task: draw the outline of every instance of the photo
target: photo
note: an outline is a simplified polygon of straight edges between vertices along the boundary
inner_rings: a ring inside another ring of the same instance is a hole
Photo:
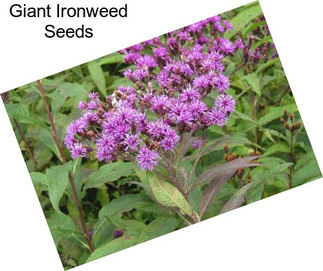
[[[66,270],[224,213],[320,178],[321,173],[299,112],[259,2],[249,4],[203,20],[91,61],[6,92],[1,95],[31,178],[23,181],[33,184],[62,263]]]

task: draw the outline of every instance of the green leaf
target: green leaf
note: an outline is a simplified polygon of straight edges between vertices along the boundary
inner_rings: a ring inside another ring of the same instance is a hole
[[[230,115],[235,118],[239,118],[250,122],[256,125],[258,125],[258,123],[252,119],[252,118],[247,115],[243,113],[238,111],[235,111]]]
[[[267,149],[263,155],[264,156],[268,156],[273,154],[282,152],[285,153],[289,153],[290,151],[290,149],[288,145],[284,143],[279,142],[272,145]]]
[[[121,177],[125,177],[134,174],[133,166],[133,162],[124,162],[118,161],[116,162],[107,164],[100,167],[99,170],[95,172],[90,175],[88,181],[84,184],[84,189],[95,188],[101,187],[104,183],[112,182],[119,179]]]
[[[117,78],[109,85],[107,87],[108,90],[114,90],[118,88],[118,87],[122,85],[123,86],[130,86],[132,85],[131,80],[130,82],[127,78],[121,77],[119,78]]]
[[[278,107],[271,106],[268,111],[264,114],[264,116],[259,119],[258,122],[261,125],[265,125],[272,121],[276,119],[278,119],[284,115],[284,110],[286,110],[290,113],[296,112],[297,111],[297,107],[295,103],[284,106]]]
[[[46,146],[55,154],[57,158],[61,161],[61,157],[59,153],[59,151],[51,133],[46,129],[41,129],[39,132],[38,137],[39,141],[43,143]]]
[[[265,36],[264,38],[254,43],[251,47],[252,52],[254,50],[256,50],[254,49],[269,41],[270,42],[272,42],[272,37],[270,36]]]
[[[5,107],[8,114],[11,118],[16,119],[18,123],[26,124],[31,125],[33,124],[41,126],[45,126],[45,123],[43,119],[38,116],[31,114],[27,108],[20,104],[5,104]]]
[[[148,202],[149,202],[149,200],[146,195],[138,194],[127,194],[129,195],[124,195],[119,197],[119,198],[113,200],[106,205],[100,210],[99,214],[99,218],[108,217],[110,217],[116,214],[118,214],[129,211],[139,206]]]
[[[62,107],[67,99],[73,97],[77,97],[79,101],[80,100],[85,100],[87,97],[87,91],[84,87],[77,83],[63,83],[56,88],[54,92],[48,95],[52,100],[51,105],[51,109],[53,114],[56,115],[61,107]]]
[[[251,73],[244,77],[242,80],[246,80],[251,87],[251,88],[257,95],[261,96],[261,85],[260,76],[255,73]]]
[[[174,217],[157,217],[156,219],[149,223],[149,224],[141,234],[138,239],[137,243],[139,243],[147,241],[160,236],[166,234],[175,230],[178,224],[177,219]]]
[[[315,178],[318,178],[322,176],[322,174],[319,167],[315,157],[314,153],[311,151],[298,161],[294,169],[293,187],[304,183]]]
[[[77,230],[73,220],[67,215],[66,214],[54,212],[51,216],[51,217],[47,219],[48,224],[54,240],[56,246],[58,246],[59,242],[63,239],[71,237],[72,235],[77,233]]]
[[[30,174],[33,184],[35,188],[41,191],[47,191],[48,189],[48,185],[46,177],[46,175],[42,173],[36,172],[31,172]]]
[[[113,64],[122,63],[123,61],[123,55],[117,52],[112,54],[99,58],[98,62],[100,65]]]
[[[180,209],[181,213],[188,214],[186,215],[190,215],[192,214],[192,210],[189,204],[184,197],[171,183],[161,180],[157,179],[155,175],[151,172],[147,173],[149,182],[152,189],[153,194],[157,201],[162,205],[170,207],[176,207]]]
[[[224,36],[226,38],[230,38],[240,31],[242,31],[249,22],[263,14],[260,6],[257,2],[257,4],[239,13],[238,14],[238,15],[231,20],[233,27],[232,31],[230,32],[227,31]]]
[[[276,63],[280,63],[280,59],[277,57],[278,58],[271,59],[265,63],[259,65],[255,73],[259,73],[263,71],[269,67],[276,64]]]
[[[254,185],[250,188],[249,189],[247,195],[247,203],[249,204],[256,201],[260,200],[262,198],[264,190],[264,184],[261,182]]]
[[[69,181],[68,176],[69,164],[64,164],[66,165],[53,166],[50,168],[46,170],[46,179],[48,184],[49,196],[51,202],[54,208],[57,212],[61,212],[59,208],[59,202],[65,191],[67,187]]]
[[[221,213],[227,212],[231,210],[235,209],[241,206],[245,201],[247,192],[249,189],[253,184],[254,183],[249,183],[245,185],[236,192],[233,195],[223,208],[222,207]]]
[[[265,25],[266,22],[265,21],[261,21],[259,22],[253,23],[248,26],[249,27],[244,28],[241,32],[242,32],[242,36],[245,37],[246,37],[247,34],[251,31],[258,28],[260,26]]]
[[[97,248],[109,242],[113,239],[113,234],[116,228],[114,225],[105,219],[106,220],[99,220],[94,226],[93,236],[92,237],[94,248]]]
[[[106,94],[106,83],[105,78],[101,65],[101,63],[96,60],[95,60],[88,63],[87,66],[92,79],[102,95],[105,96]]]
[[[94,260],[105,256],[121,250],[125,249],[134,245],[137,243],[137,237],[129,236],[130,235],[125,235],[121,237],[120,237],[109,242],[101,247],[97,248],[90,256],[87,260],[87,262],[93,261]]]

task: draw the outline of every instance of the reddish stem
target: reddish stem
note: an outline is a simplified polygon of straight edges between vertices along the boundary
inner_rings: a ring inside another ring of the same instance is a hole
[[[80,223],[82,228],[83,234],[88,244],[89,248],[89,249],[92,253],[94,250],[92,242],[85,220],[83,208],[78,198],[74,179],[73,175],[69,172],[68,177],[72,192],[72,196],[77,208],[80,219]],[[45,94],[45,92],[42,84],[40,80],[37,81],[39,87],[39,91],[47,113],[50,122],[50,126],[52,131],[52,135],[56,145],[59,151],[60,157],[63,164],[66,164],[66,160],[62,145],[60,141],[59,140],[56,128],[54,123],[54,119],[49,106],[46,99]]]

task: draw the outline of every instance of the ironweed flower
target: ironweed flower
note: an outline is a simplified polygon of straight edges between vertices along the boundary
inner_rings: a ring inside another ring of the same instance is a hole
[[[232,30],[232,24],[219,16],[215,16],[184,28],[119,51],[124,55],[124,61],[132,67],[125,70],[124,75],[132,86],[121,86],[103,100],[98,93],[93,92],[89,94],[89,102],[81,101],[78,107],[82,112],[82,116],[71,123],[66,129],[65,146],[70,150],[72,158],[85,157],[91,152],[95,152],[97,159],[107,163],[121,159],[131,159],[135,158],[141,170],[153,170],[168,152],[174,152],[183,135],[188,132],[195,132],[200,129],[204,130],[211,125],[224,126],[236,105],[234,98],[226,93],[230,85],[229,78],[224,75],[224,67],[223,58],[245,47],[241,39],[237,39],[235,43],[223,37],[223,32]],[[214,106],[209,107],[206,102],[206,98],[214,100]],[[198,148],[202,145],[202,141],[195,141],[193,147]],[[207,97],[212,92],[212,98]]]

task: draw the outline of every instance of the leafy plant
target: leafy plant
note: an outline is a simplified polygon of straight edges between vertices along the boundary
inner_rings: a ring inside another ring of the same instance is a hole
[[[34,185],[63,264],[66,269],[79,265],[261,199],[318,178],[321,174],[267,26],[258,3],[253,3],[131,47],[2,94],[4,101]]]

